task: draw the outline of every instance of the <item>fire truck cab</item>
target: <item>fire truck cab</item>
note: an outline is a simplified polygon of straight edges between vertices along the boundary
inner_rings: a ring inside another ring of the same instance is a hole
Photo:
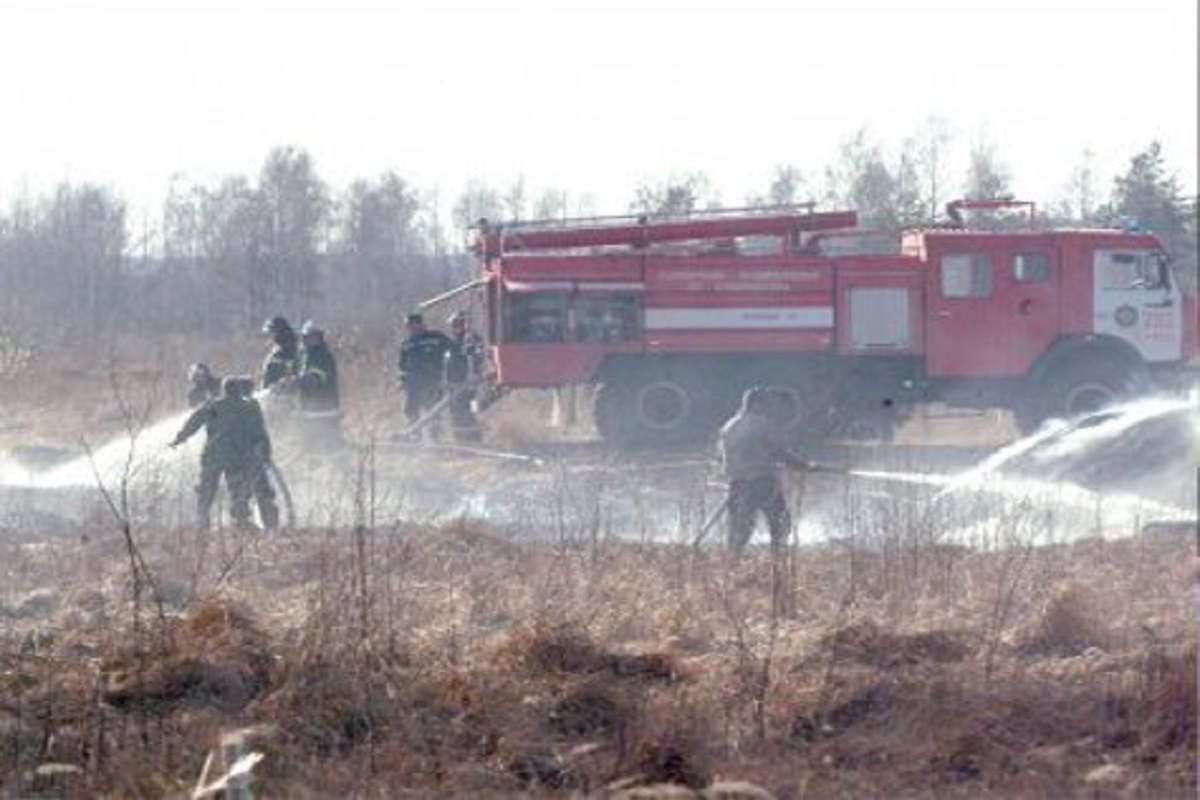
[[[1183,296],[1159,241],[1150,234],[1114,229],[1037,230],[1033,225],[1025,229],[977,230],[966,228],[906,233],[902,246],[927,264],[924,371],[936,396],[954,401],[1011,408],[1024,428],[1032,428],[1048,417],[1071,417],[1093,411],[1124,398],[1181,385],[1188,360],[1195,357],[1196,298]],[[994,203],[974,204],[986,208],[1024,204]]]
[[[1123,230],[1041,230],[1031,203],[958,201],[948,208],[953,224],[907,231],[888,243],[857,229],[854,211],[818,212],[812,207],[712,213],[683,219],[613,218],[526,225],[480,225],[474,250],[481,260],[493,381],[501,388],[595,384],[594,420],[602,437],[623,444],[682,441],[704,437],[735,409],[743,391],[754,384],[776,387],[783,427],[796,436],[886,438],[917,403],[935,400],[975,407],[1009,407],[1026,429],[1049,417],[1084,414],[1120,399],[1181,383],[1185,365],[1196,357],[1196,299],[1182,295],[1155,236]],[[963,221],[964,212],[991,214],[990,224],[978,226]],[[1028,206],[1028,223],[1014,222],[1012,211]]]

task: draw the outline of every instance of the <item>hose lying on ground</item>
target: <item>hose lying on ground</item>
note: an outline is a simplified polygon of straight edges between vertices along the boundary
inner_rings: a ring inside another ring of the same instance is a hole
[[[296,523],[293,499],[290,490],[278,465],[272,460],[268,460],[266,464],[272,480],[283,499],[287,527],[294,528]]]

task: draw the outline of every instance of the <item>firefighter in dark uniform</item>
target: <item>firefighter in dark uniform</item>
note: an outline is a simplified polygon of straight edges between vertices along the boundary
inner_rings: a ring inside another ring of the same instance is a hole
[[[205,363],[195,363],[188,370],[188,385],[187,400],[189,408],[197,408],[205,402],[219,397],[221,389],[221,381],[212,373],[210,368]]]
[[[448,408],[455,438],[464,441],[478,441],[482,436],[472,405],[474,399],[476,384],[482,374],[484,363],[483,341],[479,335],[468,329],[466,314],[459,312],[450,317],[451,347],[445,354],[444,375],[446,389],[450,394]]]
[[[250,497],[255,496],[263,526],[269,530],[278,528],[279,512],[267,473],[267,465],[271,458],[271,444],[261,408],[249,394],[252,384],[250,378],[226,377],[222,382],[221,397],[206,402],[190,415],[169,446],[178,447],[203,427],[207,435],[201,457],[201,474],[197,494],[199,524],[203,530],[211,526],[211,509],[223,476],[230,499],[231,517],[239,528],[251,528]]]
[[[441,396],[444,365],[446,355],[453,345],[452,340],[443,332],[426,328],[422,314],[415,313],[407,315],[406,324],[406,336],[401,345],[398,362],[400,381],[405,396],[404,413],[410,426],[438,402]]]
[[[298,372],[296,380],[300,411],[311,412],[331,412],[340,409],[338,377],[335,359],[325,340],[324,331],[310,320],[305,322],[300,331],[301,342]]]
[[[324,332],[310,320],[302,325],[300,335],[301,341],[298,374],[287,382],[288,390],[294,390],[297,402],[297,412],[292,419],[307,448],[314,451],[327,450],[342,444],[339,380],[335,358],[325,339]]]
[[[272,346],[263,364],[260,386],[261,389],[269,389],[279,383],[297,374],[299,358],[297,333],[283,316],[273,316],[264,323],[263,332],[269,335]]]
[[[767,520],[773,548],[784,545],[792,525],[791,515],[782,489],[780,467],[785,465],[795,469],[815,468],[788,450],[783,444],[785,439],[772,417],[772,395],[766,388],[754,387],[744,394],[740,411],[721,427],[718,441],[721,460],[729,486],[727,500],[728,546],[733,553],[740,553],[748,543],[752,535],[757,514],[761,511]]]

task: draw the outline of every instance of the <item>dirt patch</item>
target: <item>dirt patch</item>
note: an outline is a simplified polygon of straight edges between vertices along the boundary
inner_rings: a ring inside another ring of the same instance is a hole
[[[845,659],[880,668],[890,668],[930,662],[949,663],[963,660],[973,651],[962,632],[941,630],[917,632],[912,634],[897,633],[885,630],[872,620],[865,619],[847,625],[822,637],[818,644],[820,655],[815,658]]]
[[[166,630],[158,641],[146,640],[117,652],[102,665],[104,701],[115,708],[126,710],[176,704],[210,704],[230,712],[240,710],[270,687],[274,659],[266,636],[247,612],[228,603],[214,600],[202,603],[190,610],[175,630]]]

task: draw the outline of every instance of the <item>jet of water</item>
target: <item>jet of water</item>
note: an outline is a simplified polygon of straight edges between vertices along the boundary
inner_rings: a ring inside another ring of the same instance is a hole
[[[167,448],[190,412],[186,411],[168,417],[130,435],[121,435],[73,460],[39,474],[29,475],[29,485],[41,488],[54,488],[102,484],[111,486],[125,478],[134,478],[152,466],[162,466],[165,462],[177,460],[182,454],[169,452]]]
[[[193,454],[203,437],[194,437],[177,451],[168,450],[168,446],[193,410],[189,409],[172,415],[134,433],[121,435],[64,464],[39,472],[22,469],[10,463],[0,470],[0,483],[37,488],[61,488],[77,486],[115,485],[123,479],[133,479],[151,469],[178,463],[180,459]],[[261,402],[270,395],[268,390],[259,390],[252,396]]]
[[[1024,455],[1069,429],[1068,425],[1060,420],[1050,420],[1031,435],[1013,442],[997,451],[969,469],[947,481],[935,497],[937,499],[954,492],[969,488],[976,488],[985,480],[1011,461]]]
[[[1005,472],[1021,472],[1024,477],[1038,477],[1048,479],[1071,473],[1069,467],[1076,464],[1081,472],[1089,460],[1101,454],[1104,448],[1116,446],[1125,437],[1149,426],[1197,410],[1195,397],[1184,399],[1155,397],[1134,401],[1070,421],[1052,420],[1033,434],[1002,448],[970,469],[954,478],[939,493],[939,497],[966,489],[977,489]],[[1135,473],[1140,463],[1154,455],[1139,451],[1135,440],[1119,454],[1129,475]],[[1190,431],[1182,432],[1193,441],[1181,443],[1185,448],[1200,438],[1200,414],[1193,416]],[[1048,467],[1055,464],[1060,475],[1052,474]]]

